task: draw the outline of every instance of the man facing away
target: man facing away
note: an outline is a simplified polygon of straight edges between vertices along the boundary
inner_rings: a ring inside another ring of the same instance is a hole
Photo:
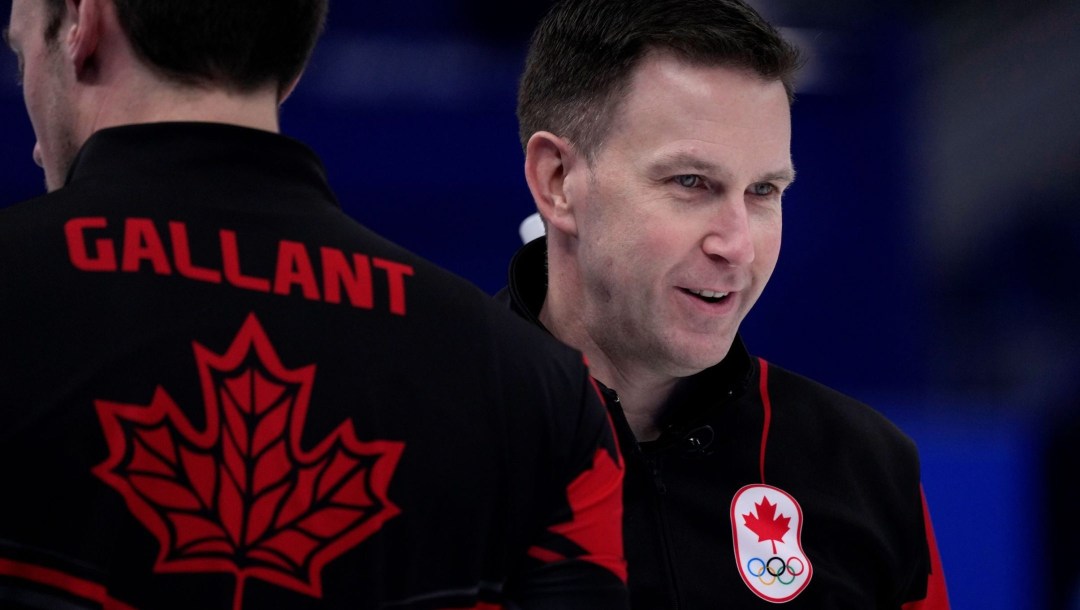
[[[917,452],[912,442],[879,414],[852,399],[747,354],[738,327],[763,290],[776,264],[781,240],[781,197],[795,177],[790,154],[790,103],[798,53],[752,9],[738,0],[567,0],[556,4],[535,30],[519,92],[518,109],[527,181],[548,235],[526,245],[513,259],[507,292],[514,310],[586,354],[593,375],[601,384],[627,460],[624,526],[632,607],[642,609],[768,608],[777,602],[800,608],[947,608],[944,581],[921,488]]]
[[[326,0],[14,0],[6,37],[19,59],[27,108],[37,137],[34,156],[45,171],[48,194],[0,212],[0,606],[24,608],[395,608],[620,608],[626,599],[620,523],[622,465],[611,426],[579,354],[517,319],[475,288],[375,235],[343,214],[312,151],[278,133],[278,107],[306,63],[325,17]]]

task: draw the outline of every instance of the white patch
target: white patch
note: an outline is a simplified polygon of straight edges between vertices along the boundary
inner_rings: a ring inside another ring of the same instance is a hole
[[[519,226],[519,235],[524,245],[546,234],[542,219],[539,213],[533,213],[522,221]]]
[[[803,513],[797,501],[789,494],[775,487],[764,485],[747,485],[736,493],[731,504],[730,517],[733,534],[735,558],[740,575],[749,588],[760,597],[770,602],[781,603],[791,601],[805,589],[812,576],[812,565],[802,548],[801,539],[803,524]]]

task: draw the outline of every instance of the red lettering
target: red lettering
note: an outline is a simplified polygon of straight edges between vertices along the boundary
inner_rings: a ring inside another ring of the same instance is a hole
[[[104,217],[87,217],[85,218],[74,218],[65,223],[64,230],[68,248],[69,259],[75,268],[85,271],[116,271],[117,267],[116,260],[115,247],[112,241],[107,239],[99,239],[94,242],[95,257],[88,252],[84,232],[90,229],[105,229],[108,223]]]
[[[125,227],[121,270],[127,272],[138,272],[143,261],[150,262],[154,271],[161,275],[170,275],[171,271],[162,241],[150,219],[136,218],[128,218],[125,223]]]
[[[371,309],[373,305],[373,296],[371,270],[369,258],[365,255],[354,253],[352,267],[347,261],[343,252],[337,249],[326,247],[321,247],[321,255],[325,301],[329,303],[341,303],[341,288],[344,287],[353,306],[364,309]]]
[[[373,266],[385,272],[389,313],[404,317],[407,309],[406,278],[414,275],[414,268],[409,265],[358,253],[349,253],[330,247],[320,247],[321,283],[306,245],[302,242],[283,240],[279,242],[273,280],[244,274],[241,268],[237,232],[225,229],[220,229],[221,269],[194,264],[188,226],[182,221],[167,221],[171,250],[167,250],[156,225],[149,218],[129,218],[124,220],[123,241],[119,244],[113,239],[106,237],[90,240],[90,231],[108,229],[106,217],[85,217],[70,219],[64,227],[69,259],[78,270],[100,272],[140,272],[147,268],[160,275],[172,275],[174,267],[177,274],[187,279],[216,284],[226,283],[241,289],[288,296],[296,292],[296,287],[305,299],[341,304],[345,294],[352,307],[369,310],[374,307]],[[117,245],[122,249],[118,266]]]
[[[169,221],[169,227],[175,265],[178,273],[187,278],[212,283],[221,284],[221,272],[217,270],[195,266],[191,259],[190,247],[186,225],[177,221]]]
[[[319,300],[319,293],[313,267],[306,249],[302,243],[287,240],[283,240],[279,243],[273,293],[287,296],[295,284],[300,286],[304,297],[310,300]]]
[[[372,262],[373,266],[386,271],[389,291],[389,308],[391,313],[404,316],[406,312],[406,305],[404,277],[413,275],[414,271],[411,266],[375,257]]]
[[[237,287],[262,292],[270,292],[270,283],[268,279],[249,276],[244,275],[241,271],[236,236],[234,231],[222,229],[220,233],[222,254],[222,260],[225,279],[231,284]]]

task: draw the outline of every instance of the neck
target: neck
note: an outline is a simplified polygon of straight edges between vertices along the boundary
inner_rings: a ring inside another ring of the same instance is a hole
[[[281,99],[278,83],[269,83],[252,91],[242,92],[211,82],[200,84],[182,83],[166,76],[139,58],[117,22],[110,4],[99,25],[102,32],[92,60],[84,64],[82,69],[73,74],[74,105],[83,140],[98,130],[119,125],[173,121],[190,121],[227,123],[275,132],[279,131],[278,110]]]
[[[634,358],[632,354],[618,354],[606,349],[593,338],[587,327],[582,309],[583,297],[571,288],[582,285],[577,277],[565,277],[573,273],[572,266],[550,263],[547,294],[539,315],[540,322],[558,339],[582,352],[587,357],[591,376],[618,393],[620,405],[637,441],[655,440],[660,434],[659,422],[663,407],[678,381],[677,377],[657,371]]]
[[[659,422],[664,405],[674,389],[677,379],[653,374],[649,371],[640,369],[636,372],[629,366],[621,366],[609,359],[602,350],[582,350],[589,359],[591,373],[600,382],[618,393],[620,406],[637,441],[649,441],[657,439],[661,433]]]
[[[251,93],[239,93],[220,88],[185,86],[157,82],[146,85],[139,84],[122,88],[104,88],[95,92],[97,99],[86,107],[95,109],[84,125],[88,128],[87,137],[95,131],[109,127],[130,124],[179,121],[211,122],[231,124],[274,132],[279,131],[277,95],[275,87],[267,87]]]

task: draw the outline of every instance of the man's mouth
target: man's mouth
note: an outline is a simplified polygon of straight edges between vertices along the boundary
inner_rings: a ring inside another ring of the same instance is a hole
[[[730,294],[727,292],[718,292],[710,290],[704,290],[682,289],[686,293],[693,295],[708,303],[717,303],[721,301]]]

